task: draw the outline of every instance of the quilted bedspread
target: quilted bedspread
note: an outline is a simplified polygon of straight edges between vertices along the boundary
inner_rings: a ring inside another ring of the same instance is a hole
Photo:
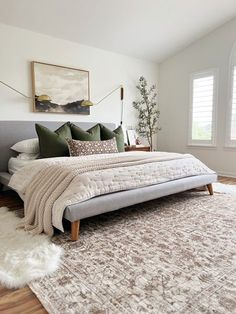
[[[9,184],[11,188],[15,189],[24,200],[25,217],[22,221],[21,226],[35,234],[44,232],[49,235],[53,235],[53,226],[62,231],[63,231],[62,220],[65,208],[69,205],[81,202],[100,195],[114,192],[142,187],[191,176],[215,173],[211,170],[199,160],[188,154],[183,154],[160,152],[125,152],[127,153],[106,154],[76,157],[64,157],[35,160],[17,172],[13,175]]]

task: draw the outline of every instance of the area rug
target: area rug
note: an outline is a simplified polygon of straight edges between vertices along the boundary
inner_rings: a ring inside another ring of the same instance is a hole
[[[0,210],[0,283],[7,288],[18,288],[23,286],[30,282],[31,280],[41,278],[52,273],[59,268],[60,260],[63,250],[60,246],[53,244],[47,236],[41,235],[33,236],[26,232],[25,231],[16,229],[16,227],[20,220],[14,212],[10,212],[7,207],[1,207]]]
[[[236,313],[236,198],[227,194],[217,194],[210,196],[205,192],[185,192],[179,194],[159,199],[95,217],[83,220],[81,226],[80,238],[78,242],[69,242],[69,234],[59,235],[53,239],[55,243],[62,246],[65,252],[61,268],[52,275],[42,280],[37,280],[29,285],[48,312],[53,314],[98,313],[192,313]]]

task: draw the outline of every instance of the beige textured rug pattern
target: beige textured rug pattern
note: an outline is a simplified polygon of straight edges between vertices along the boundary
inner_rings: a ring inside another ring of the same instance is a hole
[[[216,194],[211,197],[205,192],[187,192],[134,206],[114,212],[87,219],[81,222],[80,240],[76,242],[69,242],[69,234],[59,235],[54,238],[54,242],[62,246],[65,252],[61,268],[52,275],[41,280],[35,281],[29,285],[49,313],[157,313],[236,313],[236,201],[235,196],[223,194]]]

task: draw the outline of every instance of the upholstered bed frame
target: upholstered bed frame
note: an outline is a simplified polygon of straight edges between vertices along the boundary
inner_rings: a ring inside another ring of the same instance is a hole
[[[147,201],[176,193],[187,190],[203,186],[207,186],[208,190],[211,195],[213,194],[212,183],[217,181],[217,174],[212,174],[208,175],[203,175],[188,177],[151,186],[108,194],[96,197],[78,204],[71,205],[67,207],[64,213],[64,218],[71,222],[71,237],[73,241],[78,239],[80,221],[81,219],[97,215],[103,213],[116,210],[128,206]],[[11,176],[8,172],[8,161],[10,157],[15,156],[14,152],[10,150],[11,146],[20,140],[37,137],[35,130],[35,123],[39,123],[53,130],[57,129],[64,122],[34,121],[0,121],[0,184],[7,187]],[[87,129],[93,126],[96,123],[84,122],[73,122],[82,128]],[[115,128],[115,124],[111,123],[102,123],[109,128]]]

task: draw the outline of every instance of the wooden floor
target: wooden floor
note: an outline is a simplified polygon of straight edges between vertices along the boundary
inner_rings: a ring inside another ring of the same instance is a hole
[[[11,290],[4,288],[0,286],[0,313],[3,314],[43,314],[47,313],[37,298],[29,288],[27,287],[20,289]],[[0,207],[5,206],[12,209],[16,209],[22,207],[22,202],[17,195],[13,192],[5,192],[0,194]],[[219,182],[226,184],[236,184],[236,179],[224,177],[219,177]]]

